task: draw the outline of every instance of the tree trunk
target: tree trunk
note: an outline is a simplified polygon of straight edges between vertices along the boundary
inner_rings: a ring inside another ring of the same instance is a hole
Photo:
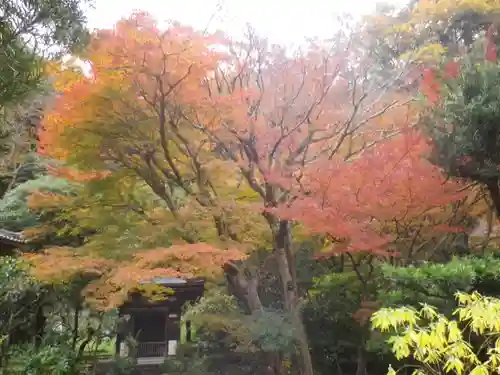
[[[230,239],[234,241],[238,241],[238,236],[231,230],[230,226],[227,221],[226,215],[222,213],[213,217],[215,226],[217,233],[218,237],[222,239]]]
[[[288,259],[286,255],[285,249],[281,247],[275,250],[275,255],[282,284],[283,293],[285,310],[291,312],[295,304],[296,294],[292,277],[291,273],[289,269]]]
[[[496,211],[497,217],[500,217],[500,189],[498,185],[498,178],[495,177],[488,180],[486,184],[487,187],[494,206]]]
[[[294,312],[292,312],[293,325],[297,329],[298,335],[299,349],[300,357],[302,362],[303,370],[303,375],[313,375],[313,365],[310,350],[307,334],[303,321],[301,312],[296,305],[294,308]]]
[[[256,315],[262,312],[263,308],[258,291],[258,278],[253,275],[249,275],[245,276],[243,272],[234,264],[227,263],[224,267],[228,284],[229,293],[233,295],[245,305],[246,312],[250,315]],[[268,364],[266,375],[278,375],[282,374],[281,361],[280,353],[274,352],[270,352],[266,354]]]
[[[367,375],[366,360],[366,355],[364,347],[364,341],[362,346],[361,344],[357,351],[357,366],[356,375]]]
[[[271,375],[278,375],[283,374],[282,358],[280,354],[281,353],[268,353],[269,360],[268,358],[269,365],[267,369],[266,374]]]
[[[35,324],[35,348],[39,348],[42,343],[44,337],[46,322],[46,318],[43,312],[43,305],[39,306],[36,313]]]
[[[295,263],[293,258],[290,222],[280,220],[278,230],[275,236],[275,242],[276,248],[274,250],[282,283],[285,309],[290,315],[293,327],[296,329],[298,335],[299,353],[302,366],[302,375],[313,375],[313,367],[306,330],[303,321],[301,312],[298,304],[299,300],[298,295],[298,291],[295,268]]]
[[[79,322],[80,306],[79,302],[77,302],[74,307],[73,328],[72,349],[74,350],[76,349],[79,336]]]
[[[223,266],[228,284],[229,293],[233,295],[245,305],[248,314],[253,314],[262,311],[263,307],[258,292],[258,280],[256,276],[245,277],[242,271],[234,263],[227,263]]]
[[[285,220],[278,221],[278,230],[275,232],[274,239],[275,246],[274,251],[282,284],[285,310],[290,314],[292,324],[298,335],[300,361],[302,365],[302,375],[313,375],[313,368],[307,335],[298,304],[299,301],[294,259],[293,258],[290,222]],[[245,304],[248,313],[253,314],[262,311],[263,307],[258,292],[258,279],[253,275],[249,275],[245,276],[235,264],[231,263],[226,263],[223,268],[226,274],[230,293],[234,295]],[[221,225],[224,221],[219,218],[214,218],[219,236],[224,235],[231,237],[229,228],[225,226]],[[272,228],[272,221],[270,225]]]
[[[9,347],[10,345],[11,333],[13,330],[13,322],[14,318],[12,313],[11,313],[7,322],[7,330],[6,335],[2,337],[0,335],[0,367],[2,375],[7,375],[9,358],[8,353]]]

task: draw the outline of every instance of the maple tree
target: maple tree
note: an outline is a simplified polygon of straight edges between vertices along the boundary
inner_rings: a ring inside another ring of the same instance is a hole
[[[24,255],[37,279],[50,283],[68,283],[74,279],[86,279],[83,295],[92,307],[101,312],[117,307],[137,288],[155,297],[156,289],[141,282],[160,276],[188,277],[225,274],[230,291],[251,311],[245,322],[257,322],[256,331],[269,317],[266,304],[264,266],[245,261],[247,250],[264,247],[263,263],[278,274],[283,302],[285,328],[277,325],[275,319],[265,323],[298,337],[301,373],[312,375],[312,365],[301,314],[302,295],[297,284],[297,249],[302,238],[322,243],[316,257],[333,257],[332,263],[340,264],[350,298],[355,295],[352,315],[363,332],[369,314],[379,306],[372,299],[371,272],[381,261],[403,266],[419,259],[440,259],[459,249],[458,242],[469,229],[469,218],[478,192],[455,180],[449,180],[423,157],[433,149],[413,127],[420,118],[420,107],[408,103],[413,98],[400,87],[411,65],[400,57],[407,50],[424,44],[417,57],[427,62],[442,52],[437,46],[429,44],[430,34],[438,33],[435,25],[451,14],[432,9],[438,16],[432,30],[415,39],[415,31],[427,22],[430,14],[411,24],[402,16],[393,28],[392,16],[385,15],[351,35],[337,34],[335,40],[314,41],[296,55],[256,37],[250,29],[245,41],[230,40],[226,35],[201,33],[176,23],[161,31],[151,17],[141,12],[119,22],[114,30],[98,30],[82,57],[92,65],[92,76],[51,63],[46,66],[58,95],[40,130],[39,152],[62,163],[48,172],[71,183],[69,194],[35,190],[28,201],[30,215],[54,218],[26,231],[31,236],[67,235],[80,237],[79,248],[48,248],[44,253]],[[438,70],[425,70],[422,90],[439,105],[441,99]],[[390,52],[376,41],[391,29]],[[282,349],[273,344],[264,348],[266,360]],[[451,78],[460,75],[456,64],[449,64],[445,70]],[[271,362],[280,362],[279,353]]]
[[[463,201],[468,195],[467,186],[460,182],[446,179],[440,170],[423,157],[431,150],[429,143],[415,130],[409,128],[398,136],[380,143],[356,159],[348,162],[341,159],[333,160],[320,160],[304,169],[301,187],[290,185],[289,189],[295,192],[296,198],[289,204],[282,205],[276,209],[280,217],[301,222],[313,233],[327,234],[332,244],[331,249],[321,256],[343,253],[368,252],[383,257],[403,255],[404,262],[411,262],[417,255],[414,249],[405,249],[402,240],[407,238],[421,246],[429,232],[461,232],[467,230],[459,224],[466,214],[467,207],[461,207],[461,215],[439,215],[439,210],[444,210],[447,205]]]
[[[187,222],[191,218],[211,218],[215,236],[201,237],[217,243],[228,242],[253,245],[252,231],[257,226],[273,249],[270,256],[277,260],[283,291],[284,305],[300,334],[300,351],[304,373],[312,374],[312,366],[298,307],[299,303],[295,271],[291,223],[272,210],[294,197],[289,188],[283,186],[282,181],[296,178],[299,184],[305,166],[323,157],[330,158],[340,154],[349,159],[384,138],[398,133],[401,119],[408,115],[408,108],[402,105],[410,98],[390,93],[392,82],[373,83],[370,63],[363,64],[363,56],[350,49],[348,38],[341,35],[332,47],[331,42],[313,42],[305,52],[291,57],[281,47],[271,46],[251,33],[245,42],[229,41],[221,35],[206,35],[174,23],[166,32],[160,32],[150,17],[141,13],[120,22],[113,31],[102,30],[95,35],[86,56],[93,65],[93,77],[87,78],[72,72],[60,72],[64,85],[54,108],[46,117],[40,137],[40,149],[43,154],[54,157],[83,172],[116,174],[126,170],[147,185],[167,206],[162,209],[174,223]],[[256,312],[263,310],[258,291],[258,275],[229,262],[223,266],[232,288]],[[186,242],[196,242],[201,239],[185,232],[178,235]]]
[[[397,87],[406,67],[386,80],[380,79],[380,67],[366,48],[361,48],[348,36],[340,34],[335,41],[313,42],[296,56],[255,36],[250,30],[244,42],[231,41],[223,35],[207,35],[175,23],[162,32],[148,15],[140,13],[121,21],[114,30],[97,31],[84,57],[92,64],[92,77],[84,77],[80,72],[50,66],[59,96],[45,119],[40,135],[40,153],[65,163],[51,172],[79,184],[78,195],[70,197],[39,193],[32,196],[31,207],[43,209],[62,207],[69,224],[64,230],[98,229],[77,255],[61,249],[31,258],[40,278],[53,279],[51,266],[60,260],[68,263],[69,276],[89,272],[96,278],[85,291],[89,301],[103,309],[118,305],[144,278],[165,275],[188,277],[195,273],[223,269],[231,290],[257,317],[264,308],[259,287],[261,275],[251,265],[235,263],[244,252],[224,250],[228,246],[253,249],[259,244],[271,249],[267,258],[276,262],[282,291],[283,305],[298,336],[302,373],[313,374],[308,344],[301,318],[295,259],[296,236],[305,229],[326,239],[324,256],[344,254],[354,268],[384,260],[405,264],[415,259],[429,259],[439,249],[455,246],[453,241],[467,228],[468,192],[461,183],[446,180],[438,169],[422,158],[430,149],[425,139],[412,129],[420,115],[416,106],[407,104],[412,98]],[[357,315],[362,325],[371,306],[367,299]],[[171,267],[173,258],[183,256],[181,270]],[[103,260],[103,249],[111,256],[125,259]],[[151,261],[169,260],[157,267]]]
[[[86,168],[112,168],[131,171],[144,182],[166,203],[171,214],[178,220],[188,210],[210,209],[220,236],[228,231],[223,217],[230,215],[231,209],[217,202],[215,190],[234,192],[238,182],[236,177],[223,161],[216,160],[211,153],[205,136],[196,131],[183,116],[191,113],[189,119],[195,118],[200,94],[199,83],[214,70],[218,61],[223,60],[222,54],[210,50],[211,39],[188,29],[174,25],[169,33],[161,36],[147,16],[140,15],[119,24],[115,35],[104,30],[96,36],[90,48],[89,58],[93,63],[95,79],[87,79],[80,74],[64,71],[62,79],[62,95],[56,111],[49,114],[44,125],[45,129],[40,135],[40,149],[53,157],[58,157],[81,168],[79,173]],[[195,207],[188,207],[183,197],[187,194],[199,204]],[[141,31],[140,39],[133,39],[138,22],[146,26]],[[68,141],[79,145],[69,153],[65,148]],[[142,61],[144,48],[150,50],[149,60]],[[183,65],[179,65],[177,54],[183,54]],[[81,138],[82,131],[86,134],[85,139]],[[105,121],[106,125],[99,124],[99,120]],[[125,54],[122,50],[126,42]],[[71,127],[67,122],[71,117]],[[111,114],[109,108],[115,108]]]
[[[377,285],[378,266],[383,262],[400,265],[412,264],[418,260],[446,260],[450,253],[468,251],[465,233],[470,230],[470,208],[475,203],[467,186],[461,181],[448,180],[439,168],[433,165],[425,157],[433,150],[428,141],[415,129],[400,122],[401,134],[380,142],[357,157],[347,161],[339,155],[335,158],[318,158],[315,162],[305,166],[301,172],[299,185],[292,175],[289,179],[280,178],[279,183],[294,197],[270,210],[279,216],[281,220],[298,221],[311,234],[324,237],[324,249],[316,257],[337,257],[342,275],[331,275],[340,285],[349,284],[349,292],[354,301],[344,302],[357,306],[352,312],[350,320],[357,321],[359,332],[367,332],[366,324],[371,313],[379,307]],[[361,334],[357,355],[357,370],[366,373],[366,353],[364,349],[368,335]]]
[[[374,128],[379,131],[385,125],[392,124],[392,141],[376,140],[372,152],[362,151],[372,143],[338,137],[335,131],[322,139],[322,131],[329,132],[328,125],[333,123],[344,131],[349,131],[350,121],[342,122],[343,111],[336,112],[333,120],[328,121],[328,112],[321,105],[331,106],[334,100],[327,97],[319,104],[321,116],[315,117],[314,106],[311,117],[318,121],[318,128],[314,128],[315,122],[306,118],[305,123],[287,118],[297,115],[284,104],[282,113],[274,107],[265,113],[266,93],[259,97],[259,115],[245,128],[241,129],[232,124],[212,132],[212,137],[221,144],[229,144],[240,154],[232,154],[252,188],[259,192],[264,202],[264,214],[269,221],[275,240],[275,254],[282,254],[280,274],[285,287],[293,284],[293,256],[287,256],[291,250],[291,222],[300,221],[314,233],[330,234],[330,241],[344,240],[348,245],[345,250],[351,260],[351,267],[357,270],[363,268],[364,261],[373,272],[374,255],[396,255],[383,247],[392,247],[406,253],[402,260],[407,263],[418,257],[432,257],[432,248],[437,247],[442,251],[463,234],[446,235],[442,232],[464,232],[460,226],[467,215],[466,193],[458,191],[465,186],[451,182],[441,186],[445,179],[438,169],[423,160],[421,153],[430,150],[424,139],[412,134],[411,127],[415,120],[413,106],[398,106],[381,115],[375,110],[368,124],[363,124],[363,119],[355,119],[367,127],[355,136],[364,137]],[[348,104],[341,101],[337,92],[334,101],[345,111]],[[293,305],[295,297],[292,286],[288,301]],[[356,250],[363,250],[367,256],[352,256]],[[288,283],[285,278],[288,266],[292,269]],[[280,72],[294,71],[277,64]],[[361,283],[369,283],[365,275],[360,275]],[[393,234],[399,240],[391,243],[389,234]],[[404,130],[409,132],[403,137],[394,136]],[[311,138],[303,137],[306,128]],[[315,145],[317,134],[322,144]],[[333,144],[333,152],[324,152]],[[298,96],[301,104],[308,100]],[[233,133],[232,142],[222,137],[230,137]],[[226,148],[231,156],[231,147]],[[253,130],[248,135],[248,127]],[[435,197],[429,191],[435,192]]]
[[[231,249],[223,250],[204,244],[186,244],[138,252],[128,259],[122,261],[104,258],[90,254],[83,254],[70,248],[50,248],[35,254],[24,254],[23,259],[31,265],[29,269],[31,275],[41,282],[52,284],[67,283],[76,278],[82,278],[89,281],[82,292],[88,302],[97,310],[105,311],[120,307],[133,291],[141,291],[148,295],[148,291],[157,290],[150,282],[158,277],[174,277],[178,278],[211,277],[221,273],[221,265],[231,261],[235,261],[245,259],[246,255],[239,250]]]

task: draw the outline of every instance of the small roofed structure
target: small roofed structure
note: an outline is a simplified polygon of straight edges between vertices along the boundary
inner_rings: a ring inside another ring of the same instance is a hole
[[[176,354],[177,345],[182,341],[191,341],[191,326],[189,321],[181,322],[182,307],[187,303],[193,302],[203,296],[205,285],[204,279],[192,279],[186,280],[175,278],[156,278],[149,282],[166,288],[167,292],[161,300],[152,300],[139,293],[132,293],[127,301],[119,309],[120,320],[122,326],[118,331],[116,343],[116,355],[123,357],[128,357],[132,356],[137,358],[138,363],[162,363],[167,356]],[[135,347],[129,347],[126,337],[132,337],[135,341]],[[181,337],[182,332],[186,337]],[[180,326],[185,323],[185,327]]]
[[[14,250],[22,248],[28,243],[22,232],[15,232],[0,228],[0,256],[5,256],[14,254]]]

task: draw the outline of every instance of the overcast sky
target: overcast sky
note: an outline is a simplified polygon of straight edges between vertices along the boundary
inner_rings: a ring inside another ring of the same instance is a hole
[[[367,14],[375,9],[375,1],[371,0],[198,0],[95,0],[95,8],[90,10],[87,14],[90,28],[111,28],[117,20],[124,16],[128,16],[133,10],[145,10],[152,14],[160,21],[174,19],[202,30],[210,23],[211,28],[221,29],[235,36],[240,35],[246,23],[252,24],[262,36],[268,37],[272,42],[288,44],[300,43],[306,37],[327,37],[332,36],[335,29],[335,14],[346,12],[356,15]],[[399,5],[405,4],[406,0],[388,0]],[[216,12],[218,5],[222,11]],[[210,18],[217,12],[217,17]]]

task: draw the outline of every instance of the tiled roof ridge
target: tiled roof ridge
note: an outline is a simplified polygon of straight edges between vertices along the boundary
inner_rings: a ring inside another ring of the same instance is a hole
[[[16,232],[0,228],[0,240],[2,239],[11,241],[17,243],[26,243],[27,241],[24,237],[22,232]]]

